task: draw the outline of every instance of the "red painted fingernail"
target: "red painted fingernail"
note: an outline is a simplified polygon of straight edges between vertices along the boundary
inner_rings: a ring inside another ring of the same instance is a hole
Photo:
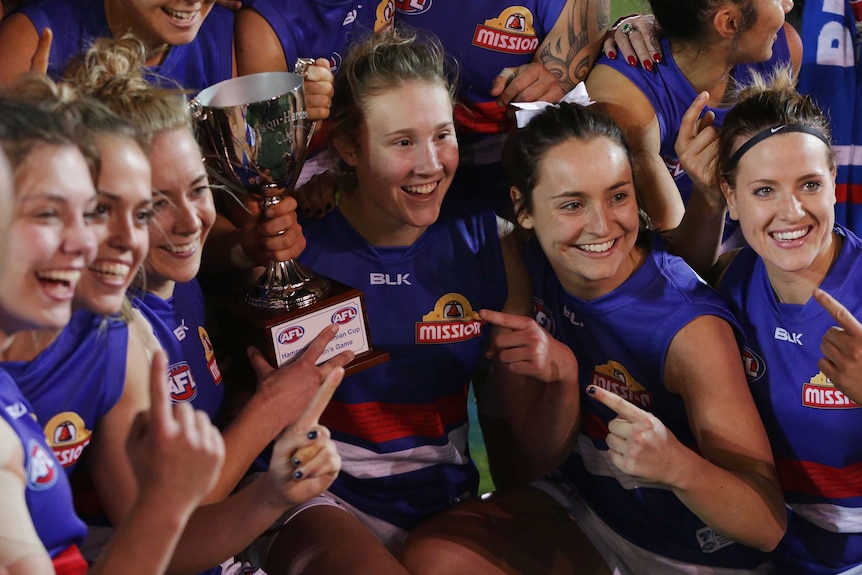
[[[659,53],[655,53],[653,56],[653,59],[656,64],[661,64],[663,60],[663,56]]]
[[[644,60],[642,64],[643,64],[644,69],[645,69],[650,72],[653,70],[653,63],[649,60]]]
[[[637,59],[634,57],[636,56],[629,56],[627,59],[628,62],[631,66],[636,67],[637,65]]]
[[[612,51],[608,51],[606,54],[609,59],[614,60],[618,57],[617,56],[616,52]]]

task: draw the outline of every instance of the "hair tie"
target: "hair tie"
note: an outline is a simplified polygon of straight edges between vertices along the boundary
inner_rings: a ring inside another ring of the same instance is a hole
[[[795,132],[806,133],[815,136],[827,145],[827,147],[832,147],[829,139],[819,130],[809,126],[798,124],[783,124],[785,125],[774,126],[763,130],[755,135],[738,148],[729,160],[726,172],[734,170],[742,156],[753,147],[764,140],[775,135],[791,132]]]
[[[552,103],[544,101],[537,101],[533,102],[513,102],[510,104],[518,109],[515,111],[516,121],[517,128],[523,128],[537,115],[549,107],[555,107],[559,108],[559,103]],[[559,102],[563,102],[577,104],[584,106],[588,106],[594,103],[590,98],[587,92],[584,82],[580,82],[577,86],[565,95]]]

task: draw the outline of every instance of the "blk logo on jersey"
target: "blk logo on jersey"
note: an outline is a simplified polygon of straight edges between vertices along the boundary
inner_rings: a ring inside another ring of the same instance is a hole
[[[51,455],[34,439],[30,439],[27,448],[27,471],[28,485],[31,489],[39,491],[49,489],[57,482],[59,472],[55,461]]]
[[[178,341],[183,341],[185,338],[189,329],[185,324],[183,320],[181,320],[181,324],[174,329],[173,332]]]
[[[18,419],[27,413],[27,409],[23,403],[17,402],[7,406],[6,405],[5,410],[9,416],[13,419]]]
[[[537,323],[552,335],[556,335],[556,329],[554,319],[552,315],[549,312],[543,301],[534,298],[534,316]]]
[[[652,396],[630,373],[628,369],[619,362],[610,359],[607,364],[595,365],[591,380],[591,384],[606,390],[619,396],[642,409],[651,410]]]
[[[196,397],[197,391],[197,386],[188,362],[180,362],[169,367],[168,375],[169,379],[171,400],[175,403],[184,403],[192,401]]]
[[[424,315],[421,322],[416,322],[416,344],[453,343],[463,341],[481,336],[483,322],[468,300],[463,295],[456,293],[448,293],[437,300],[434,309],[429,313]]]
[[[410,279],[410,273],[401,274],[401,273],[394,274],[382,273],[369,273],[369,281],[370,285],[378,285],[399,286],[403,285],[408,286],[412,286]]]
[[[567,306],[564,305],[563,312],[565,318],[568,319],[571,324],[580,327],[584,327],[584,323],[582,321],[578,320],[574,312],[570,310]]]
[[[742,356],[746,376],[749,383],[757,382],[766,372],[766,365],[762,357],[749,348],[745,346]]]
[[[823,409],[852,409],[860,407],[860,406],[835,387],[829,378],[828,379],[822,371],[803,384],[802,391],[802,402],[804,406],[809,407]]]
[[[784,341],[801,346],[803,345],[802,340],[803,334],[799,333],[789,332],[783,328],[779,327],[775,327],[774,338],[775,340]]]
[[[51,418],[44,427],[46,438],[56,458],[64,468],[70,467],[76,463],[91,440],[92,431],[88,429],[80,415],[74,412],[69,411],[60,413]]]
[[[398,12],[407,15],[414,15],[421,14],[427,11],[431,8],[432,0],[395,0],[395,7]]]
[[[472,41],[474,46],[500,52],[512,54],[532,54],[537,48],[539,42],[533,24],[534,19],[530,10],[522,6],[512,6],[502,11],[498,17],[485,20],[484,24],[477,24]]]

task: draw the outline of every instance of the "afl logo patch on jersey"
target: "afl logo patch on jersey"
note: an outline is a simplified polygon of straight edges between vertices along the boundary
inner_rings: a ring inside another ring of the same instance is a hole
[[[761,356],[748,347],[745,347],[742,355],[744,367],[747,379],[749,383],[755,382],[762,378],[766,371],[766,365]]]
[[[27,450],[28,459],[27,464],[27,469],[28,485],[31,489],[39,491],[45,490],[50,488],[57,482],[58,474],[57,464],[52,456],[35,440],[31,439],[28,443]]]
[[[169,367],[168,373],[169,379],[171,400],[175,403],[184,403],[192,401],[196,397],[197,391],[197,386],[191,368],[187,362],[180,362]]]
[[[463,295],[456,293],[448,293],[438,299],[433,310],[422,317],[422,321],[416,323],[416,344],[453,343],[462,341],[481,336],[483,322],[468,300]]]
[[[429,10],[432,4],[432,0],[395,0],[395,7],[398,13],[409,15],[414,15],[421,14]]]
[[[556,335],[556,328],[554,319],[548,310],[544,302],[538,299],[534,299],[534,316],[537,323],[549,333],[552,335]]]
[[[512,54],[531,54],[535,52],[539,43],[533,23],[533,16],[528,8],[521,6],[511,6],[501,12],[498,17],[485,20],[484,24],[477,24],[471,44],[478,47],[500,52]]]

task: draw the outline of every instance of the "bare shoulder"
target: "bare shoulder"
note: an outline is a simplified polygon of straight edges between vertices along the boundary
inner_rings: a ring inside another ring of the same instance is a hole
[[[0,52],[4,64],[0,68],[0,86],[9,86],[21,74],[29,70],[31,60],[36,51],[39,41],[39,33],[30,19],[22,13],[15,13],[4,19],[0,25]]]
[[[288,66],[281,43],[275,31],[263,16],[252,8],[245,7],[237,11],[235,16],[234,37],[235,51],[238,75],[245,75],[254,73],[274,71],[288,71]]]

